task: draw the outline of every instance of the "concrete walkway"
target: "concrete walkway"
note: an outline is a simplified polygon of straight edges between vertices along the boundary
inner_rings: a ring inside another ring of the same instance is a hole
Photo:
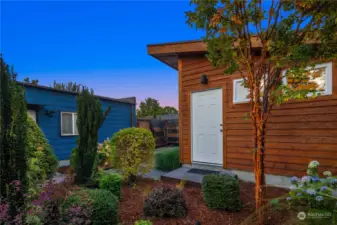
[[[162,175],[162,179],[167,179],[178,180],[176,181],[182,180],[190,182],[197,184],[201,184],[202,180],[205,175],[202,174],[192,173],[188,171],[193,168],[188,166],[184,166],[170,172],[166,173]],[[224,174],[236,177],[236,175],[235,174],[225,170],[216,170],[212,169],[211,171],[217,172],[219,174]]]

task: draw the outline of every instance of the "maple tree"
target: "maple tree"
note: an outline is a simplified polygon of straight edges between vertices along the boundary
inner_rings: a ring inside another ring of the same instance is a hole
[[[262,225],[264,216],[261,208],[264,203],[265,186],[264,162],[266,126],[270,112],[275,104],[280,104],[291,99],[302,99],[319,95],[318,88],[310,77],[315,77],[312,73],[316,63],[330,61],[337,58],[337,4],[331,0],[316,0],[298,1],[274,0],[270,1],[254,0],[247,1],[243,0],[197,1],[199,0],[191,0],[193,10],[186,12],[188,25],[205,31],[204,41],[207,45],[207,57],[215,67],[224,67],[224,74],[229,75],[235,73],[241,74],[244,86],[249,89],[250,116],[254,132],[253,138],[254,146],[253,156],[256,187],[255,193],[256,205],[260,224]]]

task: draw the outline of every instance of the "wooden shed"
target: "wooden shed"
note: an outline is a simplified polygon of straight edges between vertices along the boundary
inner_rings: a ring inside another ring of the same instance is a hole
[[[178,71],[179,87],[179,121],[180,159],[183,164],[200,164],[218,166],[228,169],[242,171],[253,171],[252,144],[252,128],[249,116],[249,105],[246,98],[248,92],[241,84],[240,75],[236,74],[225,76],[223,68],[214,68],[205,57],[206,51],[206,44],[201,41],[180,42],[148,45],[147,48],[150,55]],[[265,172],[269,174],[287,176],[304,175],[308,164],[312,160],[319,160],[322,170],[335,170],[337,163],[337,70],[335,61],[318,65],[314,68],[321,71],[321,76],[312,81],[319,85],[322,95],[313,99],[298,101],[292,101],[273,108],[267,127],[265,159]],[[201,81],[201,75],[206,75],[208,81],[205,85]]]

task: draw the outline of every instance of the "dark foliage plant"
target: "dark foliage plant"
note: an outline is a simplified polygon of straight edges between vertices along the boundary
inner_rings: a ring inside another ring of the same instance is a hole
[[[177,188],[168,186],[161,186],[163,187],[158,187],[152,190],[148,196],[144,203],[144,216],[163,217],[184,217],[187,213],[187,209],[185,200],[183,194],[181,190]]]
[[[27,120],[27,112],[23,89],[15,82],[16,74],[13,69],[8,66],[0,54],[0,65],[1,69],[0,74],[0,166],[0,199],[6,199],[9,204],[9,214],[13,219],[19,212],[20,208],[24,207],[24,200],[23,196],[27,189],[27,161],[25,149],[26,134],[27,128],[26,122]],[[20,185],[20,189],[18,192],[16,183]],[[16,185],[9,185],[13,183],[14,181]]]
[[[89,91],[87,88],[83,88],[82,92],[80,94],[77,99],[77,124],[79,136],[77,149],[77,153],[75,169],[76,177],[75,179],[77,183],[82,184],[86,183],[91,179],[93,172],[93,167],[95,164],[97,150],[98,134],[98,130],[101,126],[112,107],[109,107],[103,114],[101,104],[98,98],[94,96],[93,90]]]
[[[202,183],[202,191],[204,200],[209,208],[217,209],[238,210],[241,208],[240,197],[240,188],[238,179],[234,177],[228,175],[216,174],[207,175],[203,178]]]
[[[179,149],[177,148],[170,150],[164,150],[155,154],[156,162],[156,167],[158,170],[167,171],[171,171],[180,167],[180,160]]]

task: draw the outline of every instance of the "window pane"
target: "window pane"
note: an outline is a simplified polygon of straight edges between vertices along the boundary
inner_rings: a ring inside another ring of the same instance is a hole
[[[73,132],[77,135],[78,135],[77,122],[77,115],[75,112],[74,117],[74,121],[75,125],[74,123],[75,132]]]
[[[234,82],[235,87],[234,90],[235,91],[234,95],[235,97],[234,101],[237,102],[246,102],[248,100],[248,96],[249,92],[248,88],[245,88],[242,83],[244,82],[241,80],[239,81]]]
[[[62,116],[62,134],[73,134],[72,129],[73,131],[72,124],[72,114],[68,113],[63,113],[61,114]]]
[[[295,88],[299,90],[316,90],[321,92],[325,92],[326,90],[326,75],[327,77],[326,71],[327,67],[323,67],[319,68],[316,68],[307,73],[307,78],[302,80],[291,78],[291,77],[287,79],[289,85],[291,85]]]

